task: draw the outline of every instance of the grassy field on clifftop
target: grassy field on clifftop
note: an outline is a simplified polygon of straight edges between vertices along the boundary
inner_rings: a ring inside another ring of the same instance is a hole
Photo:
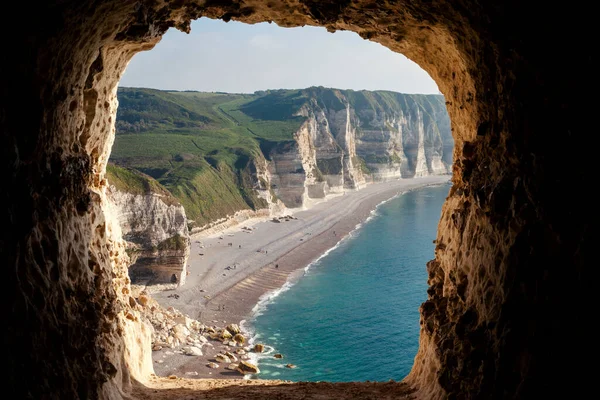
[[[118,88],[117,133],[110,160],[113,164],[138,170],[152,177],[173,194],[183,204],[189,218],[199,226],[243,209],[257,209],[266,206],[266,202],[255,195],[250,177],[253,171],[252,160],[264,158],[261,148],[266,144],[293,140],[293,135],[304,121],[303,117],[293,116],[295,106],[305,101],[299,91],[269,97],[264,94],[240,94],[189,92],[172,92],[140,88]]]

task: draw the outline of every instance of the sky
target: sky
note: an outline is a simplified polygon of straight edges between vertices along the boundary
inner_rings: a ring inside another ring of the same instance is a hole
[[[389,90],[404,93],[438,94],[439,90],[432,78],[416,64],[401,54],[393,52],[380,44],[363,39],[354,32],[343,31],[332,33],[321,27],[282,28],[273,23],[263,23],[251,25],[233,21],[226,22],[203,17],[191,23],[191,31],[188,35],[171,27],[153,49],[135,54],[118,85],[124,87],[141,87],[168,90],[193,90],[210,92],[251,93],[258,90],[277,89],[297,89],[315,86],[343,89],[364,90]]]

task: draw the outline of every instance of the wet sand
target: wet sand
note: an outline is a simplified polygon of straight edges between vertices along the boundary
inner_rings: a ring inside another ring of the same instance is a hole
[[[371,184],[360,190],[348,192],[317,204],[307,210],[292,210],[288,213],[292,218],[282,219],[279,223],[268,220],[247,221],[240,225],[211,236],[197,235],[193,237],[189,265],[189,274],[184,285],[175,289],[151,294],[165,308],[171,306],[192,318],[210,326],[214,325],[223,327],[230,323],[240,323],[251,317],[253,309],[263,296],[282,287],[287,281],[300,278],[305,268],[366,220],[377,205],[403,192],[425,186],[442,184],[451,180],[449,175],[407,179]],[[155,373],[161,377],[173,374],[184,376],[185,372],[195,371],[199,374],[193,378],[242,378],[241,374],[221,368],[211,369],[205,366],[222,348],[216,345],[203,355],[191,358],[180,354],[164,354],[165,350],[153,353],[153,358],[163,360],[161,364],[155,364]]]

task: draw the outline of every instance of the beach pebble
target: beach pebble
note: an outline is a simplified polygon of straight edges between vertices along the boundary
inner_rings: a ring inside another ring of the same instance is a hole
[[[189,371],[184,374],[188,375],[197,376],[198,374],[198,372],[196,371]]]
[[[247,353],[246,352],[244,349],[238,349],[234,352],[239,355],[243,355]]]

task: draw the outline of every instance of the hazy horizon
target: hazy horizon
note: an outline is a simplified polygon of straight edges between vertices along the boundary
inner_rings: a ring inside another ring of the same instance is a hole
[[[174,91],[188,91],[248,94],[263,90],[300,89],[316,86],[345,90],[384,90],[409,94],[441,94],[434,80],[415,63],[401,54],[393,52],[380,44],[363,39],[355,33],[346,31],[331,33],[320,27],[282,28],[273,23],[261,23],[252,25],[231,21],[226,23],[220,20],[212,20],[204,17],[192,22],[190,35],[170,28],[158,44],[151,50],[138,53],[133,57],[121,79],[119,86]]]
[[[260,89],[253,92],[242,92],[224,91],[220,90],[216,91],[188,89],[178,89],[158,88],[142,86],[131,86],[119,85],[119,88],[132,89],[144,89],[157,90],[169,92],[194,92],[203,93],[247,95],[256,94],[254,93],[264,91],[291,90],[302,90],[314,87],[321,87],[327,89],[358,92],[363,91],[368,91],[372,92],[379,91],[385,91],[406,94],[438,95],[443,96],[443,93],[409,93],[386,89],[362,89],[358,90],[324,86],[320,85],[315,85],[304,87],[290,87],[266,89]]]

